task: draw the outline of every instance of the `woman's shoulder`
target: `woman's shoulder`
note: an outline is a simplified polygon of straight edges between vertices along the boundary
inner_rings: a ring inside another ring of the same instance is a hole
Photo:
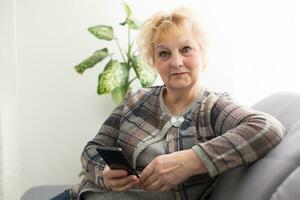
[[[205,98],[203,100],[201,106],[202,106],[202,110],[209,112],[218,112],[223,111],[228,113],[231,112],[232,109],[237,109],[235,108],[243,107],[243,109],[249,108],[243,104],[242,103],[237,101],[227,92],[219,92],[208,89],[204,92],[206,92]]]
[[[211,88],[206,88],[204,89],[203,98],[203,102],[209,102],[213,103],[212,102],[216,103],[218,100],[223,99],[231,99],[231,97],[228,92],[222,92],[210,89]]]
[[[124,103],[125,105],[125,110],[129,110],[136,106],[140,105],[144,102],[150,99],[152,102],[154,99],[158,99],[160,92],[163,87],[164,86],[152,86],[150,87],[137,89],[133,89],[129,90],[125,97]]]
[[[162,86],[151,86],[151,87],[135,89],[130,89],[127,94],[125,98],[127,101],[130,100],[134,102],[138,101],[142,99],[143,99],[143,97],[154,95],[159,95],[160,91],[162,88]]]

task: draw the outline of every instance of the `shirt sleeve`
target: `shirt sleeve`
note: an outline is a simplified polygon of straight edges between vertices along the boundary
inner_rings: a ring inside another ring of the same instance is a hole
[[[200,158],[207,169],[210,176],[213,177],[221,174],[231,169],[244,164],[248,164],[260,158],[277,145],[283,138],[285,134],[285,129],[279,121],[273,117],[265,113],[257,111],[247,107],[239,105],[228,97],[223,96],[218,99],[210,109],[205,111],[206,115],[205,117],[209,122],[215,138],[203,143],[199,143],[192,148]]]
[[[119,131],[120,123],[122,116],[124,105],[125,99],[119,106],[115,108],[111,114],[105,121],[102,125],[98,133],[93,140],[89,141],[85,147],[81,155],[81,160],[83,171],[85,175],[85,179],[89,181],[103,189],[107,189],[104,184],[103,179],[101,175],[104,168],[106,164],[104,160],[101,157],[96,150],[97,147],[102,146],[115,146],[118,137]]]

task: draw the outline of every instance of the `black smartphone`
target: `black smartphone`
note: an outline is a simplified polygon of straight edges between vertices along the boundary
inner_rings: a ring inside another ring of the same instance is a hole
[[[110,147],[102,146],[96,148],[97,152],[99,153],[106,163],[111,169],[117,169],[126,170],[128,173],[128,175],[135,175],[138,177],[139,177],[137,172],[136,171],[132,166],[126,157],[123,153],[121,148],[117,147]]]

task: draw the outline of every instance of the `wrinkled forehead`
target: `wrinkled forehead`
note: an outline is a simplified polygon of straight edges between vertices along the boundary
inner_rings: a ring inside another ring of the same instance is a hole
[[[152,42],[154,45],[165,41],[169,41],[173,39],[180,38],[184,38],[188,35],[191,36],[192,34],[192,27],[190,22],[186,20],[183,20],[177,23],[172,23],[167,21],[162,23],[158,26],[157,27],[156,31],[152,39]]]

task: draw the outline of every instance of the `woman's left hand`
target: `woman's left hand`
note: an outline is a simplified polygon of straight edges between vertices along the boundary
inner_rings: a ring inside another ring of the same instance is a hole
[[[143,171],[140,177],[141,184],[141,188],[145,190],[157,191],[159,192],[166,191],[181,183],[187,179],[192,176],[201,173],[205,173],[206,169],[197,155],[191,148],[190,150],[184,150],[176,152],[169,154],[159,156],[149,163],[148,165]]]

